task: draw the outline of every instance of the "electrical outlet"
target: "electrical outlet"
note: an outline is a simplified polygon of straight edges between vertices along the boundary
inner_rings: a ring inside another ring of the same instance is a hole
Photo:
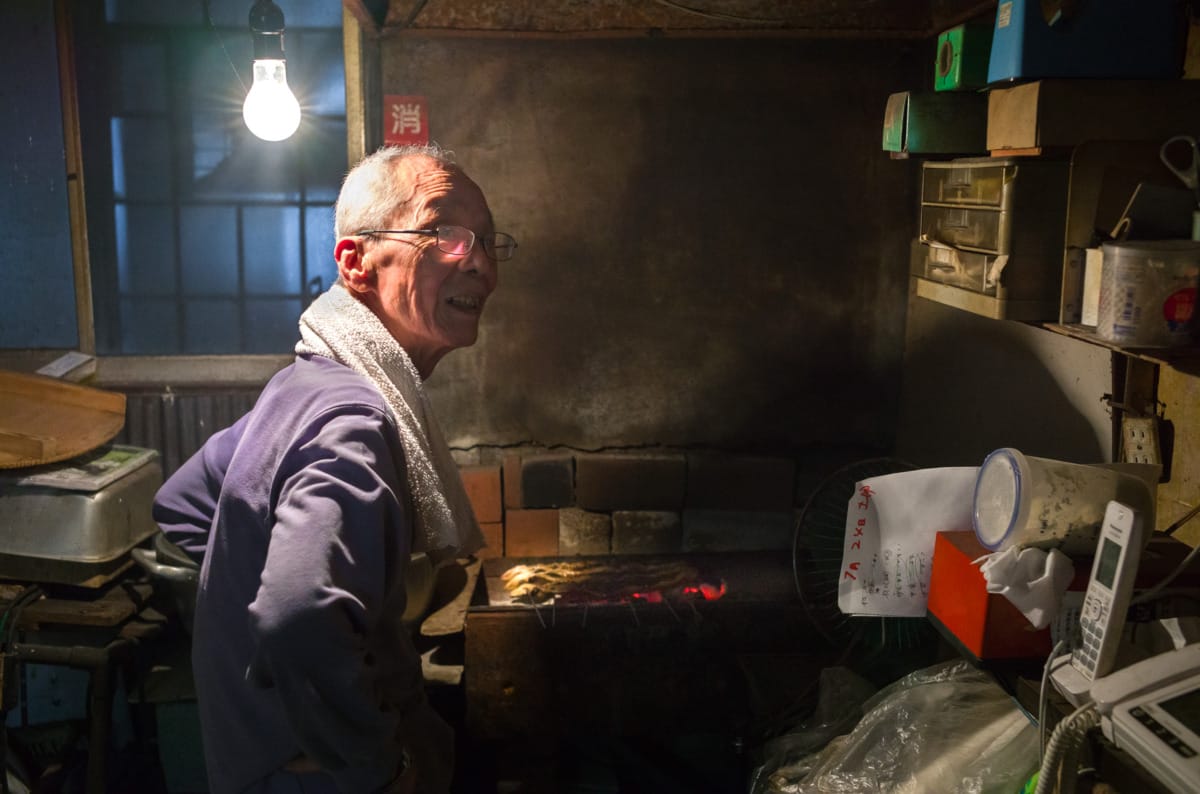
[[[1157,464],[1162,463],[1158,432],[1158,421],[1156,417],[1141,417],[1125,415],[1122,419],[1122,458],[1123,462]]]

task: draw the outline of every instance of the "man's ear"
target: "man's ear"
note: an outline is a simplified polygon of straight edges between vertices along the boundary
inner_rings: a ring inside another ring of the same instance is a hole
[[[342,237],[336,243],[334,252],[340,277],[347,288],[357,292],[366,292],[374,282],[374,272],[365,262],[365,253],[359,239],[354,237]]]

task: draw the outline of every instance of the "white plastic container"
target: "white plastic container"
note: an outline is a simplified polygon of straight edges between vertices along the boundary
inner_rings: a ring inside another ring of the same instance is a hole
[[[1057,548],[1069,555],[1087,556],[1094,552],[1108,502],[1114,500],[1127,504],[1142,515],[1147,527],[1154,527],[1154,497],[1146,478],[1108,466],[1079,464],[1025,455],[1016,449],[1001,448],[989,454],[980,468],[974,492],[973,523],[979,542],[991,551],[1001,551],[1011,546]]]
[[[1165,240],[1112,243],[1104,243],[1097,328],[1096,333],[1101,339],[1128,346],[1167,347],[1191,344],[1197,327],[1194,308],[1200,279],[1200,241]]]

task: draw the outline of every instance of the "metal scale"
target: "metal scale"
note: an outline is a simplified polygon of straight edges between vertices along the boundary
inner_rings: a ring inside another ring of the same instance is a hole
[[[152,499],[164,480],[157,451],[112,444],[62,463],[0,472],[0,578],[26,582],[65,584],[91,588],[102,587],[133,564],[129,551],[158,531],[151,515]]]
[[[62,380],[60,376],[87,356],[69,354],[32,374],[0,370],[0,578],[27,583],[66,584],[99,589],[133,564],[128,551],[158,531],[151,517],[152,500],[163,479],[158,454],[154,450],[110,444],[125,424],[126,395]]]

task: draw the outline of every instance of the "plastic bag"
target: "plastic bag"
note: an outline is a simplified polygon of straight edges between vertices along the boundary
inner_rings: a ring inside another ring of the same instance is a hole
[[[876,692],[876,687],[846,667],[823,668],[819,678],[818,701],[813,714],[787,733],[771,740],[764,745],[762,751],[764,762],[756,768],[751,779],[750,794],[767,794],[774,790],[770,787],[772,779],[801,779],[810,769],[814,754],[835,737],[851,730],[862,716],[864,703]]]
[[[977,794],[1018,791],[1038,766],[1038,732],[1031,722],[991,677],[961,661],[944,663],[913,673],[883,689],[864,704],[865,714],[850,734],[833,739],[805,765],[801,775],[789,778],[777,771],[762,794],[922,794],[926,792]]]

